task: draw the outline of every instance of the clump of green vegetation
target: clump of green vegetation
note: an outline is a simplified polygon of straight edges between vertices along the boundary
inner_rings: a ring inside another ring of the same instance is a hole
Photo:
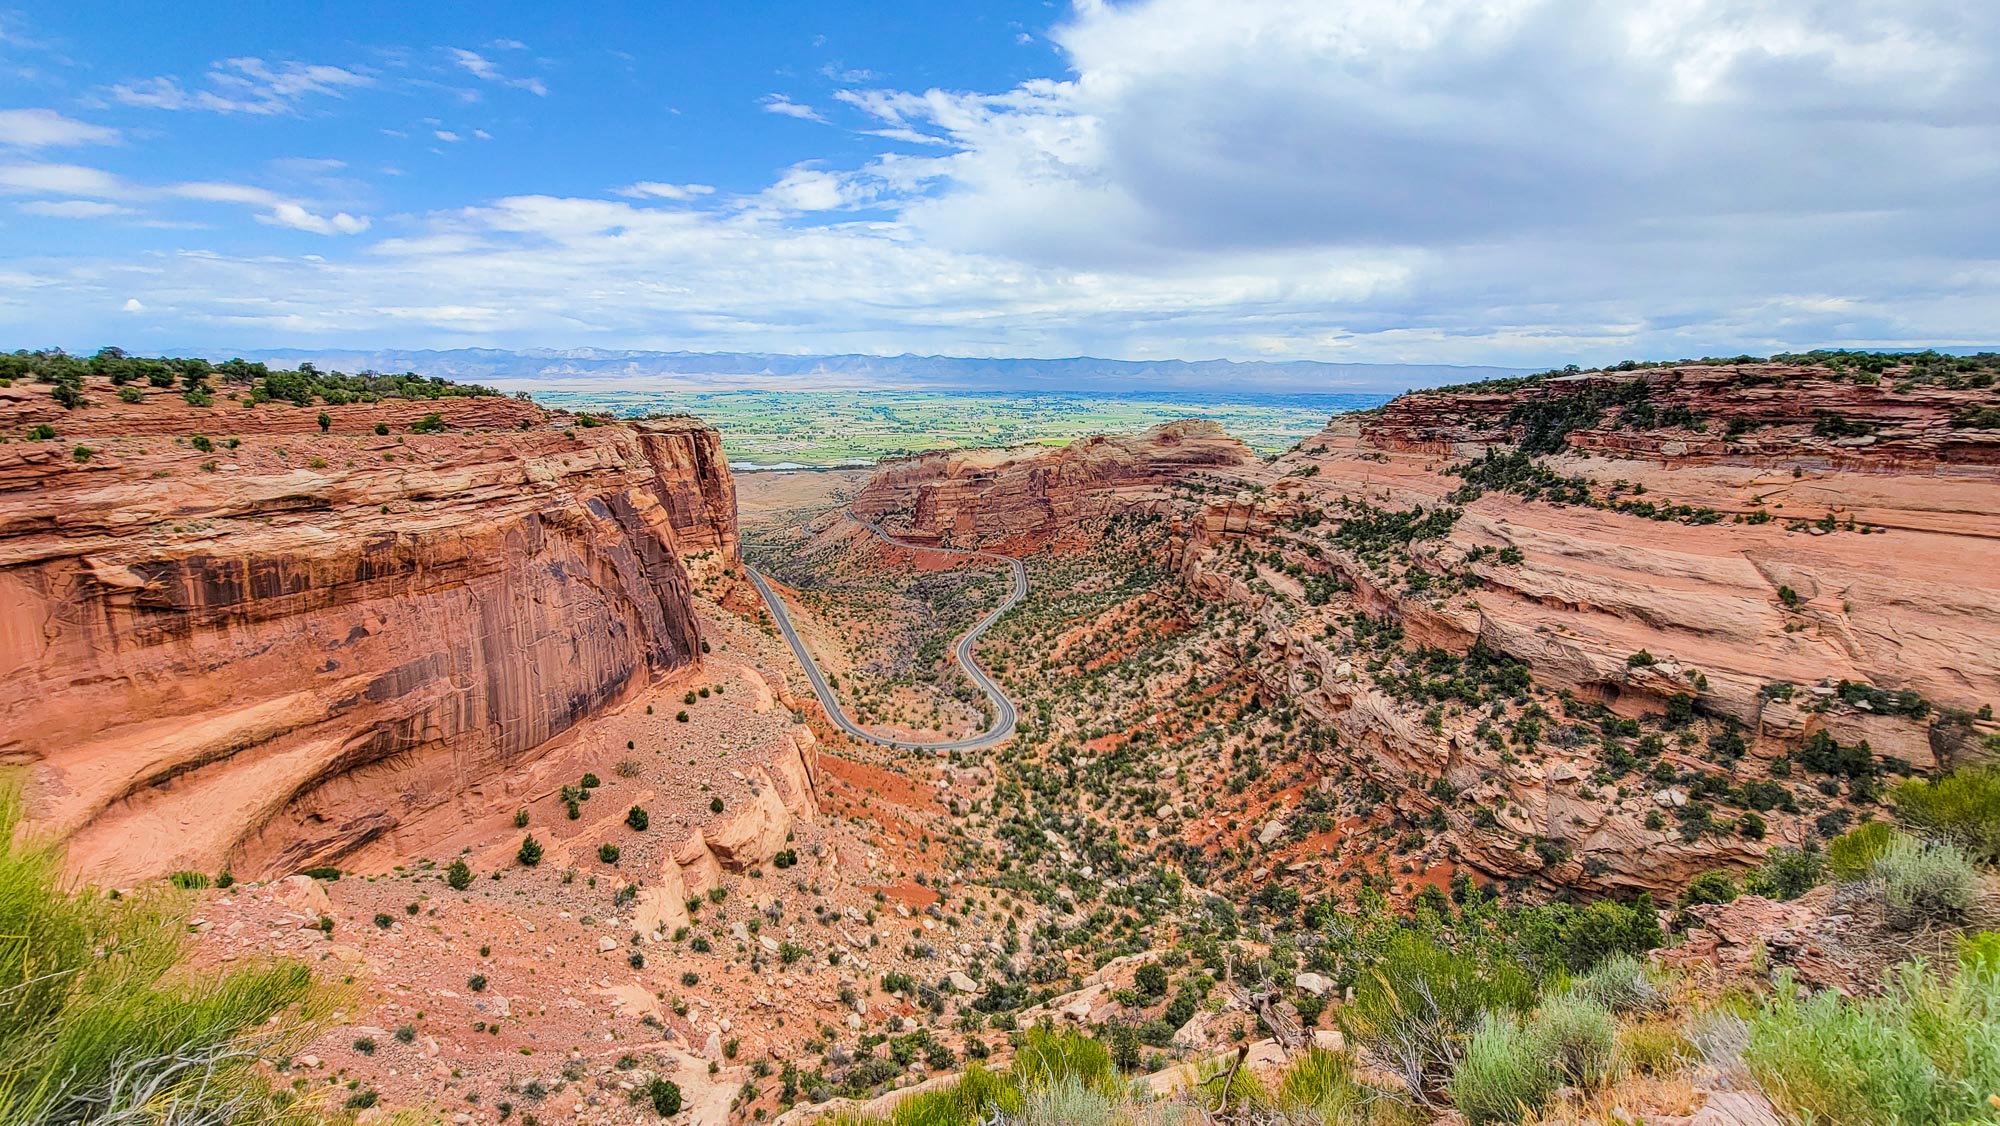
[[[1881,996],[1849,1000],[1830,990],[1801,1001],[1787,970],[1752,1021],[1743,1060],[1779,1110],[1795,1119],[1836,1126],[1888,1123],[1933,1126],[1991,1120],[1991,1096],[2000,1090],[2000,960],[1986,955],[2000,947],[1989,935],[1969,944],[1957,972],[1947,979],[1921,962],[1904,963],[1889,973]]]
[[[1883,899],[1893,921],[1905,926],[1952,922],[1963,918],[1976,897],[1977,871],[1963,853],[1948,842],[1926,842],[1899,835],[1875,860],[1872,874],[1881,884]]]
[[[15,783],[0,780],[0,961],[7,987],[0,1009],[0,1123],[86,1123],[156,1121],[158,1109],[171,1106],[175,1122],[305,1121],[311,1108],[271,1089],[257,1067],[259,1058],[280,1055],[302,1047],[343,994],[315,983],[305,965],[288,961],[181,976],[173,972],[184,954],[186,898],[171,887],[113,899],[89,890],[66,892],[58,850],[16,838],[22,807]]]
[[[1836,880],[1849,881],[1865,878],[1874,867],[1876,861],[1896,837],[1894,829],[1887,822],[1870,821],[1855,827],[1832,841],[1828,847],[1828,872]]]
[[[1495,1122],[1515,1123],[1545,1105],[1559,1081],[1543,1044],[1513,1016],[1499,1015],[1487,1019],[1469,1040],[1449,1084],[1453,1102],[1472,1126]]]
[[[1954,843],[1980,862],[2000,865],[2000,766],[1963,767],[1935,780],[1910,778],[1896,785],[1890,793],[1899,817],[1908,825],[1925,834]]]
[[[544,854],[543,846],[530,834],[523,841],[517,852],[517,860],[524,866],[532,867],[539,864]]]

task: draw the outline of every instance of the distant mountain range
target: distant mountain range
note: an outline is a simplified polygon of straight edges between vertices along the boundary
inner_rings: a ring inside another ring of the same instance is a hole
[[[802,355],[562,349],[349,350],[304,348],[242,352],[244,358],[291,366],[303,361],[336,371],[410,371],[510,389],[778,390],[839,389],[1107,392],[1186,391],[1229,393],[1400,392],[1411,388],[1522,374],[1528,369],[1481,366],[1206,360],[1121,361],[1085,357],[1061,359],[992,359],[937,356]]]

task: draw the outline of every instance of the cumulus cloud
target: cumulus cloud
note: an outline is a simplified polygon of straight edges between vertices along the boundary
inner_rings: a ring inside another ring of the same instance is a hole
[[[62,147],[114,143],[121,138],[118,130],[73,119],[46,108],[0,110],[0,144],[20,148]]]
[[[797,163],[760,191],[722,194],[698,185],[643,180],[593,198],[519,196],[413,216],[394,233],[325,261],[193,253],[147,264],[53,259],[24,266],[37,288],[0,299],[62,317],[113,307],[131,292],[235,342],[422,336],[435,343],[599,342],[642,346],[998,354],[1229,355],[1533,364],[1776,349],[1810,344],[1989,343],[2000,312],[2000,155],[2000,6],[1928,0],[1657,0],[1620,6],[1577,0],[1138,0],[1083,4],[1048,36],[1071,77],[979,91],[848,88],[827,110],[854,134],[893,140],[870,157]],[[0,192],[116,202],[122,186],[70,165],[0,165]],[[337,235],[363,233],[368,221],[294,199],[244,199],[262,220]],[[764,111],[823,122],[819,109],[771,93]]]
[[[373,85],[373,77],[356,69],[288,61],[270,63],[258,57],[236,57],[214,63],[205,77],[205,86],[189,87],[175,76],[162,76],[115,84],[106,91],[111,100],[129,106],[165,110],[199,110],[230,114],[275,115],[292,113],[300,101],[310,96],[342,97],[348,91]]]

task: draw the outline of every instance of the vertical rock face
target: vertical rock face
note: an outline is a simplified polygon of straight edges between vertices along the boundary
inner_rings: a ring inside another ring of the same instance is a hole
[[[649,420],[633,424],[647,464],[651,466],[662,493],[667,497],[670,518],[684,553],[713,552],[728,567],[740,562],[734,483],[715,432],[703,426],[675,420]]]
[[[30,765],[37,817],[70,839],[73,864],[97,878],[119,879],[181,866],[264,875],[332,861],[539,750],[580,722],[659,677],[696,664],[701,649],[683,555],[707,551],[724,568],[737,561],[733,487],[715,434],[689,420],[561,430],[533,404],[489,398],[328,408],[324,434],[311,407],[192,408],[159,394],[132,405],[94,394],[95,406],[56,417],[60,440],[6,445],[0,472],[0,758]],[[11,433],[47,396],[0,390],[0,427]],[[435,410],[448,430],[418,435],[408,425]]]

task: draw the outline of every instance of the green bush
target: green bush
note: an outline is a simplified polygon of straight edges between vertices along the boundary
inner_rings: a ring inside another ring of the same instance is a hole
[[[1509,957],[1483,958],[1474,953],[1445,949],[1425,936],[1401,930],[1389,940],[1376,964],[1356,980],[1354,1001],[1339,1012],[1342,1028],[1406,1083],[1417,1098],[1433,1106],[1453,1075],[1466,1038],[1489,1011],[1506,1013],[1531,1004],[1535,988],[1519,962]]]
[[[1542,1040],[1524,1028],[1510,1015],[1495,1015],[1473,1033],[1451,1078],[1450,1091],[1455,1105],[1471,1126],[1497,1122],[1517,1124],[1544,1107],[1560,1081]]]
[[[1977,874],[1973,865],[1957,847],[1945,842],[1925,842],[1898,836],[1876,860],[1872,873],[1881,884],[1883,899],[1893,921],[1905,926],[1953,921],[1963,917],[1977,896]]]
[[[470,884],[472,880],[472,873],[466,861],[461,857],[454,860],[447,870],[446,879],[448,886],[455,890],[465,890]]]
[[[1851,881],[1865,878],[1873,868],[1876,861],[1887,848],[1896,835],[1888,823],[1871,821],[1855,827],[1832,841],[1827,849],[1827,869],[1832,878],[1841,881]]]
[[[649,815],[647,810],[638,806],[634,806],[629,809],[625,819],[628,826],[635,831],[646,831],[649,825]]]
[[[1989,1098],[2000,1089],[2000,968],[1973,957],[1948,982],[1918,961],[1892,968],[1881,996],[1850,1000],[1828,990],[1801,1001],[1787,971],[1752,1022],[1743,1060],[1778,1109],[1793,1119],[1823,1126],[1861,1126],[1892,1122],[1904,1126],[1942,1126],[1993,1120]]]
[[[1529,1031],[1542,1045],[1550,1064],[1565,1083],[1587,1090],[1601,1085],[1610,1075],[1616,1047],[1617,1026],[1610,1009],[1593,999],[1569,993],[1548,998],[1529,1023]]]
[[[1329,1126],[1351,1120],[1364,1103],[1365,1092],[1352,1076],[1352,1063],[1349,1055],[1310,1048],[1296,1060],[1280,1080],[1274,1096],[1278,1107],[1289,1115],[1292,1121],[1310,1121],[1314,1119]]]
[[[1661,1000],[1660,991],[1645,963],[1635,956],[1621,953],[1610,956],[1572,982],[1571,993],[1620,1014],[1648,1011],[1658,1007]]]
[[[663,1117],[668,1117],[678,1113],[682,1105],[682,1091],[676,1083],[661,1077],[655,1077],[647,1084],[646,1093],[656,1113]]]
[[[601,862],[608,864],[617,864],[621,854],[620,848],[614,844],[604,843],[598,847],[598,856]]]
[[[1711,870],[1698,876],[1687,885],[1680,898],[1681,906],[1731,903],[1740,893],[1734,879],[1727,871]]]
[[[1123,1086],[1108,1049],[1099,1041],[1074,1030],[1056,1031],[1037,1027],[1026,1033],[1015,1058],[1013,1074],[1023,1089],[1032,1092],[1069,1082],[1112,1097],[1122,1095]]]
[[[1759,868],[1746,877],[1745,890],[1753,894],[1780,900],[1792,900],[1804,894],[1818,884],[1826,869],[1826,859],[1814,849],[1777,848],[1773,850]]]
[[[524,866],[532,867],[539,864],[544,854],[543,847],[531,834],[524,839],[517,852],[517,860]]]
[[[301,1049],[328,1012],[340,1006],[344,993],[315,982],[305,965],[283,961],[242,968],[207,967],[199,974],[178,973],[186,942],[186,894],[163,886],[114,899],[89,891],[67,892],[60,851],[16,837],[22,807],[13,780],[0,778],[0,967],[5,983],[0,999],[0,1123],[247,1122],[280,1120],[288,1097],[274,1094],[257,1068],[258,1059]]]
[[[1964,767],[1936,780],[1906,779],[1891,791],[1899,818],[1926,835],[1953,842],[1979,863],[2000,864],[2000,766]]]

